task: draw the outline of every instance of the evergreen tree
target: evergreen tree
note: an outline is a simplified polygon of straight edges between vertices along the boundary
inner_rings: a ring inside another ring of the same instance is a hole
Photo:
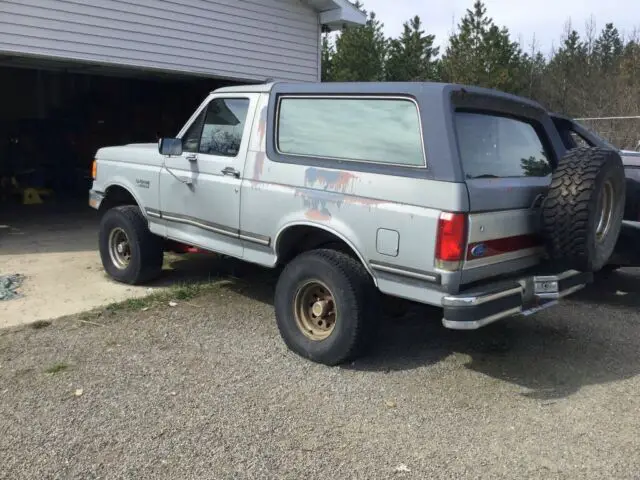
[[[538,48],[536,41],[535,34],[531,44],[529,53],[525,53],[522,57],[522,82],[523,82],[521,94],[533,99],[539,99],[543,98],[545,73],[547,68],[547,59]]]
[[[640,41],[631,40],[624,46],[621,61],[621,76],[626,79],[630,83],[634,83],[640,87]]]
[[[458,27],[457,33],[450,37],[449,43],[442,61],[442,72],[446,80],[459,83],[484,86],[513,92],[517,92],[522,89],[524,76],[523,69],[523,57],[518,43],[511,40],[509,32],[506,28],[496,26],[491,18],[487,16],[487,10],[482,0],[476,0],[473,6],[473,10],[468,10]]]
[[[608,23],[595,42],[593,55],[594,54],[597,64],[601,71],[608,72],[617,67],[622,56],[624,48],[618,31],[612,23]]]
[[[332,81],[333,77],[333,58],[335,51],[333,44],[332,44],[328,34],[323,34],[322,39],[321,66],[321,82],[327,82]]]
[[[585,111],[582,98],[588,71],[588,62],[587,45],[582,41],[578,32],[572,29],[569,23],[561,49],[554,53],[547,70],[547,79],[546,94],[550,108],[571,115],[577,115]]]
[[[389,40],[389,52],[386,64],[386,78],[390,81],[422,81],[434,79],[436,73],[435,60],[439,52],[439,48],[434,46],[435,35],[425,35],[419,15],[404,24],[404,30],[400,38]]]
[[[467,84],[473,84],[518,93],[537,100],[551,110],[574,116],[585,117],[597,116],[640,115],[638,100],[640,96],[640,35],[624,40],[611,22],[598,35],[593,18],[587,25],[583,37],[568,22],[559,48],[548,56],[542,54],[534,44],[524,54],[517,42],[512,41],[508,30],[495,24],[488,14],[483,1],[475,0],[472,7],[461,20],[442,57],[438,60],[439,52],[434,37],[425,33],[421,20],[417,16],[405,23],[402,34],[397,38],[387,40],[383,33],[383,26],[374,13],[367,13],[360,2],[355,3],[367,16],[366,25],[348,28],[335,36],[322,35],[322,81],[418,81],[435,79]],[[639,148],[638,122],[631,120],[608,125],[607,132],[598,132],[620,147]],[[523,161],[524,169],[535,173],[541,167],[529,158]]]
[[[336,40],[335,45],[335,53],[331,61],[332,72],[331,76],[333,81],[382,81],[385,77],[384,69],[387,50],[387,42],[383,33],[383,25],[377,18],[374,12],[370,12],[365,25],[354,27],[346,27]],[[356,7],[367,13],[360,2],[355,2]]]

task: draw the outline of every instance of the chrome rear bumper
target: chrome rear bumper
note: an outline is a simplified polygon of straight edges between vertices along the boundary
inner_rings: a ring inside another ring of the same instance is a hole
[[[444,311],[443,324],[446,328],[461,330],[470,330],[477,329],[501,319],[517,315],[529,315],[554,305],[562,298],[577,292],[593,281],[593,274],[570,270],[554,275],[532,275],[491,285],[487,287],[482,287],[459,294],[444,297],[442,303]]]

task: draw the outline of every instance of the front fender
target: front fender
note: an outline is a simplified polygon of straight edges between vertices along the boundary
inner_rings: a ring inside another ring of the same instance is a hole
[[[136,203],[141,209],[142,213],[146,215],[146,209],[150,207],[145,203],[141,195],[136,190],[132,184],[123,177],[117,177],[112,180],[104,187],[104,191],[105,195],[108,195],[109,189],[115,187],[119,187],[125,190],[132,196]]]

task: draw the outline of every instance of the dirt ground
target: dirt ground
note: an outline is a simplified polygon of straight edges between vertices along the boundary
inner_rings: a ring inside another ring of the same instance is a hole
[[[341,368],[327,368],[301,359],[286,349],[278,334],[273,315],[273,276],[248,267],[233,283],[213,288],[201,296],[177,298],[174,308],[165,300],[137,302],[42,324],[0,331],[0,477],[13,480],[43,478],[86,479],[391,479],[638,479],[640,462],[640,270],[626,270],[592,286],[558,306],[526,318],[497,323],[475,332],[446,331],[431,310],[418,308],[403,318],[386,318],[369,355]],[[230,260],[209,266],[222,273],[241,267]]]
[[[7,301],[0,301],[0,328],[68,315],[132,298],[140,298],[189,276],[197,277],[208,274],[206,265],[191,264],[193,271],[188,273],[183,271],[167,271],[162,279],[146,287],[133,287],[113,282],[104,273],[97,249],[97,219],[95,211],[83,204],[17,207],[9,213],[0,213],[0,275],[23,274],[26,278],[20,291],[23,297]]]

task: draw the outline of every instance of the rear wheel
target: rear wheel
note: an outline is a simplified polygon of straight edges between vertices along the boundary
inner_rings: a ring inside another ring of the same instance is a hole
[[[117,281],[130,284],[139,284],[153,279],[161,273],[163,260],[163,244],[161,239],[149,231],[146,219],[137,206],[126,205],[115,207],[107,211],[101,219],[99,235],[99,246],[102,263],[107,273]]]
[[[332,250],[322,249],[303,253],[291,261],[282,272],[276,285],[275,307],[277,323],[281,336],[288,347],[300,356],[322,364],[335,365],[354,359],[365,346],[374,321],[376,310],[374,304],[376,297],[371,279],[361,263],[344,253]]]
[[[548,252],[552,260],[565,263],[569,268],[593,272],[600,270],[607,264],[613,252],[620,233],[625,203],[625,178],[623,165],[620,156],[613,150],[586,147],[571,150],[562,158],[553,174],[550,189],[543,206],[543,230],[547,242]]]

